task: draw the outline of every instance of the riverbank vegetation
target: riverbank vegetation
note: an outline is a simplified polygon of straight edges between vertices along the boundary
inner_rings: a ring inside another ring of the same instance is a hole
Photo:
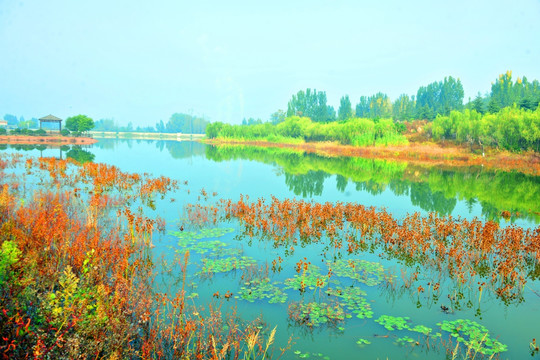
[[[207,126],[206,133],[208,138],[236,139],[249,140],[264,140],[272,142],[288,142],[288,143],[333,141],[345,145],[361,146],[374,145],[398,145],[407,143],[406,138],[400,134],[397,127],[391,119],[381,119],[377,121],[367,119],[353,118],[338,122],[320,123],[313,121],[307,117],[292,116],[287,118],[282,122],[276,125],[268,123],[247,126],[241,125],[233,125],[216,122]]]
[[[453,111],[447,116],[438,115],[431,125],[431,131],[435,140],[453,140],[461,144],[488,146],[513,151],[531,150],[540,152],[540,107],[533,111],[515,106],[506,107],[495,113],[487,113],[483,114],[475,110]]]
[[[217,308],[196,307],[188,303],[184,293],[185,271],[190,255],[187,250],[173,268],[180,274],[178,291],[157,293],[153,284],[157,269],[151,251],[154,239],[166,227],[161,217],[145,215],[153,210],[156,196],[163,197],[178,187],[176,182],[164,177],[125,173],[113,166],[90,163],[77,165],[69,161],[46,158],[35,159],[14,155],[0,155],[0,319],[0,351],[2,359],[34,358],[39,359],[100,358],[116,359],[185,358],[212,359],[250,357],[269,358],[275,331],[263,335],[261,328],[240,321],[235,315],[225,316]]]
[[[309,89],[294,94],[287,105],[287,111],[279,110],[272,114],[268,122],[251,119],[241,125],[231,125],[218,122],[207,125],[206,134],[209,139],[244,141],[262,140],[273,143],[332,142],[343,145],[361,146],[384,145],[406,145],[410,142],[453,142],[457,145],[468,146],[471,151],[477,145],[485,155],[485,147],[516,152],[531,150],[536,152],[540,151],[540,83],[536,80],[529,82],[525,77],[512,81],[512,73],[508,71],[500,76],[491,86],[491,92],[483,97],[479,94],[474,100],[463,103],[464,93],[461,81],[450,76],[419,88],[416,95],[401,94],[393,103],[387,94],[379,92],[371,96],[361,96],[354,108],[348,95],[342,95],[337,113],[332,105],[327,104],[326,92]],[[410,126],[419,120],[424,120],[422,127]],[[412,128],[412,132],[405,131]]]

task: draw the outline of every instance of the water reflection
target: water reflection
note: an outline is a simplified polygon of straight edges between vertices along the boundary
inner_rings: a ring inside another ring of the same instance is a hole
[[[338,191],[347,194],[350,190],[363,191],[376,196],[388,190],[396,195],[410,197],[412,204],[426,211],[447,215],[454,213],[459,200],[463,200],[470,213],[475,206],[480,206],[482,215],[488,219],[500,220],[502,211],[508,211],[511,215],[511,220],[522,218],[539,223],[540,219],[540,177],[514,172],[497,172],[485,170],[481,167],[453,168],[427,167],[392,161],[357,158],[335,157],[326,157],[288,149],[239,146],[209,146],[201,143],[189,141],[172,141],[137,139],[99,139],[99,142],[91,146],[68,145],[52,147],[45,145],[0,144],[0,150],[13,149],[17,151],[38,150],[42,157],[45,149],[49,152],[45,155],[61,158],[65,156],[83,163],[95,160],[91,149],[113,151],[119,150],[120,145],[132,148],[142,144],[148,145],[158,152],[167,151],[172,159],[187,159],[195,157],[205,157],[212,161],[251,160],[275,166],[278,174],[283,174],[286,186],[296,195],[309,198],[323,194],[324,187],[332,183],[332,179],[335,175],[335,187]],[[58,149],[57,156],[49,149]]]
[[[513,172],[501,172],[487,171],[480,167],[456,168],[427,167],[392,161],[356,158],[328,157],[285,149],[238,146],[207,146],[206,157],[216,162],[237,159],[253,160],[269,164],[275,164],[285,175],[285,184],[298,196],[309,197],[322,194],[326,179],[336,175],[336,189],[341,192],[347,191],[348,184],[353,184],[356,191],[364,191],[376,196],[389,189],[395,194],[409,196],[412,203],[429,212],[434,211],[442,215],[449,215],[455,210],[458,200],[464,200],[469,210],[478,203],[481,207],[483,216],[489,219],[500,220],[502,211],[509,211],[512,218],[524,218],[538,222],[540,218],[540,177]]]
[[[92,162],[95,158],[94,154],[88,150],[92,146],[70,145],[55,145],[33,144],[0,144],[0,150],[5,150],[10,149],[21,152],[39,151],[39,157],[53,157],[60,159],[70,158],[79,162],[80,163]],[[48,152],[44,155],[44,151]]]

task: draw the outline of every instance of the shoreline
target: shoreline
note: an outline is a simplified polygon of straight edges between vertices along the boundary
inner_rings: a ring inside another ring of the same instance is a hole
[[[230,145],[235,146],[240,145],[262,147],[287,148],[293,150],[303,151],[329,157],[345,156],[409,162],[414,164],[435,166],[448,165],[453,167],[480,166],[495,170],[510,171],[515,171],[540,177],[540,154],[534,152],[514,153],[487,148],[485,156],[475,154],[464,148],[454,145],[444,146],[434,143],[412,143],[408,145],[376,146],[358,147],[329,142],[300,143],[296,144],[286,143],[273,143],[265,140],[255,141],[249,141],[222,139],[201,140],[201,142],[215,146]]]
[[[37,144],[52,145],[88,145],[97,143],[99,141],[97,139],[86,137],[68,137],[59,135],[49,136],[39,136],[17,135],[0,135],[0,143],[7,144],[24,144],[33,145]]]
[[[96,131],[90,131],[91,134],[100,138],[110,138],[133,139],[163,140],[199,140],[206,136],[204,134],[195,134],[173,133],[162,133],[140,132],[118,132]]]

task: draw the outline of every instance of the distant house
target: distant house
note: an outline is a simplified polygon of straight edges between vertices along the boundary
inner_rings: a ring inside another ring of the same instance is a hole
[[[42,124],[45,122],[50,123],[54,123],[58,124],[59,128],[59,131],[61,131],[61,125],[62,119],[59,118],[53,115],[49,114],[48,116],[43,117],[39,119],[40,125],[40,129],[42,129]]]
[[[0,127],[7,127],[8,123],[6,120],[0,120]]]

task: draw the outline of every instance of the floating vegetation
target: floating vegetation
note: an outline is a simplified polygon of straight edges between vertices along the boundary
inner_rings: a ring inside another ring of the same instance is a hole
[[[221,237],[225,235],[234,231],[234,228],[214,228],[204,228],[197,232],[195,231],[173,231],[169,233],[179,239],[178,245],[182,247],[187,247],[192,246],[194,242],[198,240]]]
[[[305,353],[299,350],[295,350],[293,353],[293,354],[302,359],[312,357],[319,358],[325,360],[330,360],[330,357],[325,355],[321,353],[315,353],[305,352]]]
[[[449,216],[439,216],[433,213],[425,216],[416,213],[397,219],[385,210],[380,210],[354,203],[317,203],[293,199],[280,200],[274,197],[269,203],[262,199],[249,203],[243,197],[236,202],[222,200],[218,206],[210,206],[197,210],[215,214],[225,220],[238,219],[243,228],[239,231],[246,236],[273,241],[274,247],[284,247],[290,255],[296,247],[323,242],[325,254],[329,252],[337,257],[362,251],[380,249],[384,251],[384,257],[398,260],[408,266],[417,265],[449,278],[453,287],[476,286],[479,276],[486,280],[482,290],[492,292],[505,303],[518,303],[523,301],[523,288],[540,263],[540,248],[539,244],[540,227],[528,229],[513,225],[504,227],[493,221],[484,222],[475,217],[471,220]],[[356,278],[370,284],[380,283],[382,274],[376,265],[359,262],[338,261],[338,272],[343,276]],[[305,287],[309,281],[313,289],[316,285],[312,278],[306,279],[309,274],[302,274]],[[301,288],[302,277],[295,279],[294,287]]]
[[[388,330],[392,331],[397,329],[398,330],[411,330],[410,325],[409,327],[408,323],[411,319],[408,317],[396,317],[388,315],[382,315],[377,319],[374,321],[376,322],[383,326]]]
[[[429,336],[433,329],[423,325],[417,325],[409,330],[416,332],[421,333],[427,336],[428,334]],[[437,333],[436,332],[435,337],[439,337],[442,335],[439,333]],[[437,336],[436,336],[437,334],[439,335]]]
[[[306,266],[301,272],[301,274],[298,274],[291,278],[286,279],[284,283],[285,284],[284,288],[304,291],[306,287],[307,289],[313,290],[317,287],[321,288],[325,287],[328,283],[328,277],[320,272],[320,268],[314,265],[309,265],[309,267]]]
[[[357,344],[362,346],[371,344],[371,342],[369,340],[361,338],[360,338],[356,341],[356,345]]]
[[[310,327],[317,327],[322,324],[335,325],[345,319],[345,313],[342,307],[338,304],[328,304],[323,302],[319,303],[315,302],[306,303],[300,302],[291,302],[288,309],[289,317],[295,322],[300,325],[304,325]]]
[[[397,343],[400,345],[411,344],[415,344],[419,343],[415,340],[408,336],[405,336],[397,339]]]
[[[268,299],[268,303],[285,303],[287,300],[287,294],[282,291],[276,284],[271,282],[267,277],[263,279],[256,279],[251,281],[245,282],[238,293],[240,295],[235,297],[252,302],[256,300]]]
[[[257,263],[253,258],[246,256],[242,256],[240,257],[228,257],[213,259],[206,258],[202,259],[202,265],[201,273],[225,273],[233,270],[244,269]]]
[[[375,286],[380,284],[384,280],[385,276],[384,268],[380,263],[357,259],[351,260],[341,259],[328,265],[330,267],[335,275],[339,277],[347,277],[365,284],[369,286]]]
[[[343,288],[333,288],[327,290],[327,294],[336,296],[341,299],[341,303],[349,309],[352,313],[356,314],[356,317],[362,319],[369,318],[373,318],[373,312],[370,305],[365,298],[366,294],[364,291],[357,287],[347,287]]]
[[[471,320],[465,319],[460,319],[452,321],[443,321],[437,324],[442,330],[447,332],[460,343],[464,344],[469,349],[484,355],[493,355],[502,352],[507,351],[507,345],[503,344],[497,340],[490,337],[489,332],[486,327]]]

